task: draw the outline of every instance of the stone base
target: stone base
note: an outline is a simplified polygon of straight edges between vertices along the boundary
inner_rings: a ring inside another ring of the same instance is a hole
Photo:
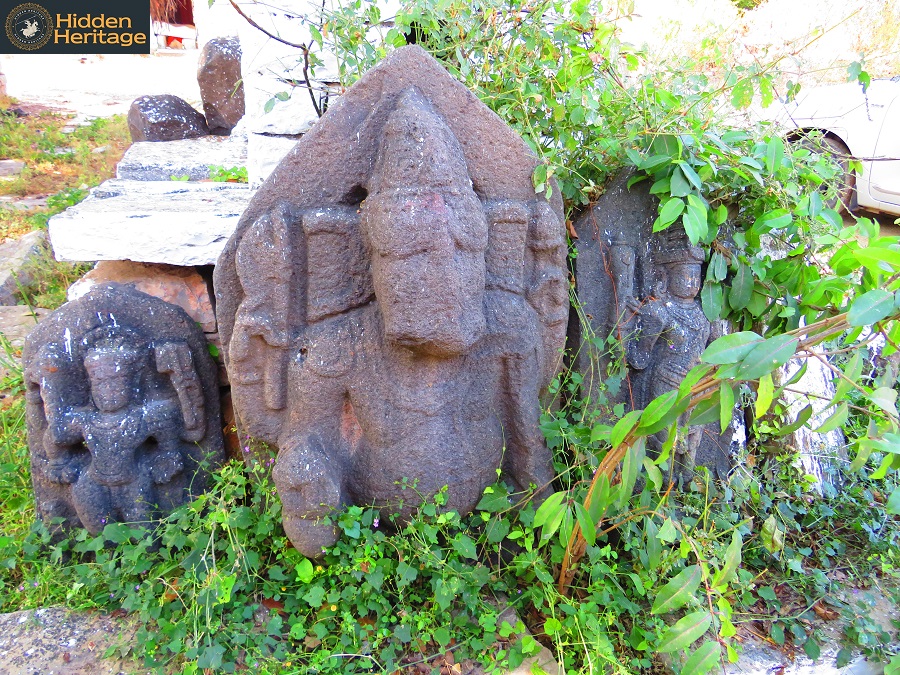
[[[117,178],[141,181],[170,181],[172,176],[182,177],[187,175],[193,182],[210,179],[210,165],[222,166],[228,169],[247,165],[247,137],[233,137],[209,136],[195,139],[189,139],[166,142],[138,142],[131,145],[117,166]]]
[[[49,226],[51,241],[57,260],[72,261],[123,260],[165,263],[184,266],[214,264],[236,226],[253,193],[246,184],[226,183],[193,183],[173,181],[141,181],[112,179],[93,189],[90,196],[81,203],[50,219]]]
[[[68,290],[67,297],[70,301],[78,299],[88,292],[94,285],[112,282],[129,285],[139,291],[159,298],[184,309],[193,320],[197,322],[205,333],[216,333],[216,321],[207,284],[198,272],[193,269],[161,264],[142,263],[127,261],[100,261],[96,267],[72,285]]]

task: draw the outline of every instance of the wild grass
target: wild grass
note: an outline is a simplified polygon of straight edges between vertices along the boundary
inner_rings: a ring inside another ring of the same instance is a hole
[[[0,196],[49,198],[46,208],[20,209],[0,204],[0,239],[19,236],[29,231],[45,227],[49,217],[86,196],[88,188],[115,176],[115,168],[131,141],[124,115],[97,119],[85,126],[72,126],[70,116],[48,111],[19,116],[15,101],[5,98],[0,100],[0,159],[24,160],[26,166],[20,175],[0,181]]]

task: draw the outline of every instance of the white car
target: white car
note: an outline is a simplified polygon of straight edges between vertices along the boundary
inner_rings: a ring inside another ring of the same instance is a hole
[[[829,152],[839,162],[844,174],[837,186],[838,198],[847,209],[854,210],[857,206],[868,210],[900,215],[900,80],[873,80],[865,92],[858,82],[801,90],[795,100],[782,106],[775,121],[790,130],[784,135],[788,140],[799,141],[813,150]],[[852,172],[849,161],[852,157],[861,164],[862,172]]]

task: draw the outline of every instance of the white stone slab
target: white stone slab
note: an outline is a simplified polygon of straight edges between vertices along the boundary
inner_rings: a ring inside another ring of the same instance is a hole
[[[249,182],[252,188],[258,188],[268,177],[280,162],[297,143],[300,137],[285,136],[250,133],[248,137],[248,157],[247,162]]]
[[[93,189],[90,196],[79,204],[51,218],[49,224],[50,239],[57,259],[72,261],[121,260],[166,263],[184,266],[214,264],[236,226],[253,193],[246,184],[163,181],[140,181],[112,179]]]
[[[172,176],[189,176],[191,181],[209,180],[209,166],[224,166],[226,169],[247,166],[247,136],[233,137],[209,136],[199,138],[161,142],[138,142],[131,145],[117,166],[117,178],[124,179],[146,181],[170,181]]]

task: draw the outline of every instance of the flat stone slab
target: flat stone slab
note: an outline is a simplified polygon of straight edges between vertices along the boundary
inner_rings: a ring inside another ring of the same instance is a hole
[[[108,648],[133,643],[136,624],[128,620],[89,612],[75,612],[62,608],[44,608],[0,615],[0,675],[118,675],[146,673],[135,661],[116,657],[102,658]]]
[[[124,260],[163,263],[185,266],[215,264],[254,192],[246,184],[206,182],[202,183],[171,181],[144,181],[112,179],[93,189],[89,197],[82,202],[51,218],[49,224],[50,237],[57,260],[73,261]]]
[[[0,162],[0,176],[5,177],[15,177],[23,171],[26,163],[20,160],[8,159],[2,159]]]
[[[52,311],[48,309],[38,308],[32,309],[23,305],[15,306],[0,306],[0,332],[9,342],[13,348],[20,349],[24,344],[25,339],[38,322]],[[4,356],[0,351],[0,357]]]
[[[247,136],[209,136],[200,138],[160,142],[139,142],[133,143],[117,166],[117,178],[142,181],[170,181],[172,176],[189,176],[192,181],[207,180],[210,176],[209,166],[223,166],[228,169],[247,165]]]
[[[46,244],[47,237],[45,231],[32,231],[17,239],[9,240],[0,245],[0,305],[14,305],[18,302],[16,296],[20,288],[29,285],[32,280],[32,273],[28,268],[30,262],[39,256],[42,246]]]

